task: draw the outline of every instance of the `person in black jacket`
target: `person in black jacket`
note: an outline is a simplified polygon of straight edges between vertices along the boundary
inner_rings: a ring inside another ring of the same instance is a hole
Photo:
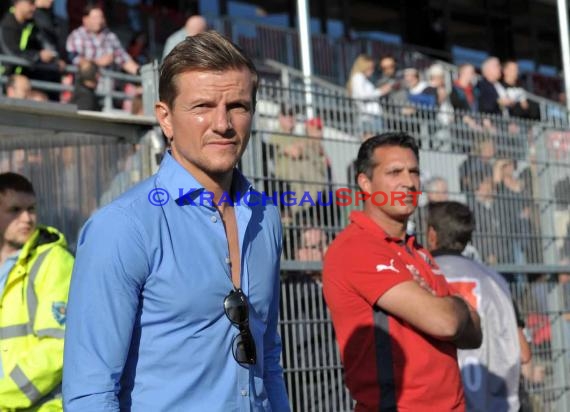
[[[478,83],[477,87],[479,92],[478,101],[478,107],[480,112],[489,114],[502,115],[507,108],[512,105],[512,101],[507,96],[504,88],[500,82],[501,76],[501,67],[499,59],[495,57],[489,57],[482,65],[482,73],[483,77]]]
[[[94,62],[89,60],[81,60],[79,63],[76,83],[73,96],[71,103],[76,104],[79,111],[81,110],[101,111],[102,107],[96,94],[96,90],[99,76],[98,68]]]
[[[54,15],[52,8],[54,0],[35,0],[36,9],[34,15],[34,24],[37,28],[41,37],[42,41],[49,49],[55,51],[60,59],[65,59],[66,53],[65,45],[67,34],[62,26],[62,23],[59,18]]]
[[[64,67],[57,58],[57,54],[54,50],[50,50],[48,45],[42,40],[38,29],[34,26],[33,21],[35,6],[32,0],[13,0],[13,7],[10,12],[6,13],[0,22],[0,49],[2,53],[26,60],[31,65],[26,67],[14,65],[5,66],[5,74],[24,74],[30,78],[60,83],[60,69]],[[59,95],[55,94],[51,99],[56,100]]]

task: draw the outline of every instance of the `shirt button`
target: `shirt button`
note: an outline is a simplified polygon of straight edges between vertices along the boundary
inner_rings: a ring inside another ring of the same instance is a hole
[[[230,264],[231,262],[231,261],[230,257],[226,257],[225,260],[226,264]]]
[[[217,217],[214,215],[212,215],[210,219],[212,223],[216,223],[217,221]]]
[[[244,396],[248,396],[248,391],[246,390],[241,390],[241,395]]]

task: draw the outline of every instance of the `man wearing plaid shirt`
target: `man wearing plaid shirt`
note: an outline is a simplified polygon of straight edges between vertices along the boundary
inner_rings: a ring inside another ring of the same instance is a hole
[[[109,68],[118,67],[131,74],[137,74],[139,66],[128,54],[121,44],[117,36],[107,28],[104,14],[102,8],[96,5],[88,5],[84,10],[82,20],[82,26],[71,32],[67,39],[66,48],[71,62],[76,65],[83,59],[92,60],[99,68]]]

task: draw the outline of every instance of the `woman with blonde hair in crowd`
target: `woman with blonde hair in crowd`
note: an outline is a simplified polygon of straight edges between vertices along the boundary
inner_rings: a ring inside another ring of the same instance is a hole
[[[376,134],[382,132],[382,110],[379,102],[379,98],[390,92],[393,84],[386,84],[378,88],[369,80],[374,71],[374,62],[372,58],[364,54],[360,54],[356,59],[352,67],[349,79],[346,86],[347,90],[349,96],[355,99],[360,115],[360,121],[364,133],[370,132]]]

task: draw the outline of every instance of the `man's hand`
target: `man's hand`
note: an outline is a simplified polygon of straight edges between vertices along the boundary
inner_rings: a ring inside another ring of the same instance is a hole
[[[100,67],[106,67],[112,64],[113,62],[113,54],[111,53],[106,55],[105,55],[95,60],[95,64]]]
[[[378,87],[379,93],[380,91],[381,96],[383,96],[391,92],[393,88],[393,84],[394,83],[390,82]]]
[[[45,63],[49,63],[50,62],[56,57],[56,53],[55,52],[51,50],[44,49],[40,51],[39,56],[40,60]]]
[[[285,155],[294,159],[297,159],[301,157],[303,152],[303,143],[301,142],[299,143],[291,144],[283,149]]]
[[[464,325],[464,327],[453,341],[457,346],[458,349],[475,349],[480,347],[482,342],[482,332],[480,318],[477,312],[461,295],[457,294],[451,296],[457,301],[455,302],[460,302],[468,308],[469,317]]]

